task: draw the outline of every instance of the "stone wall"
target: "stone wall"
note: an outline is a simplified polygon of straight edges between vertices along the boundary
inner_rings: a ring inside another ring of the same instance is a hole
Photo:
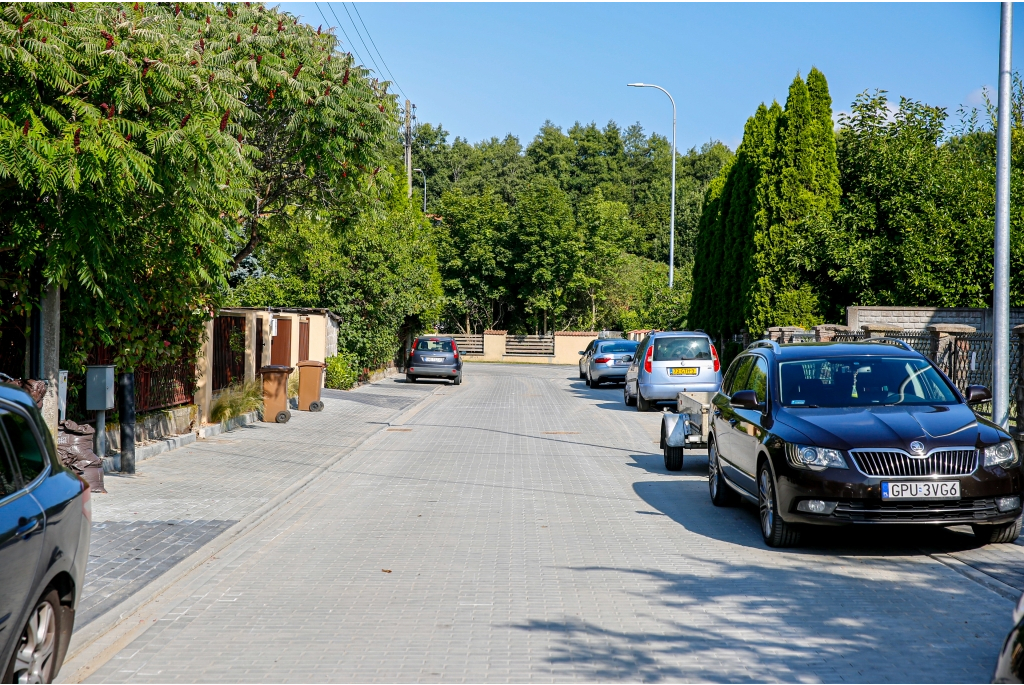
[[[852,329],[858,331],[866,324],[895,325],[907,331],[925,331],[929,325],[944,324],[955,324],[972,326],[979,332],[992,332],[992,309],[978,308],[905,307],[863,306],[847,307],[847,326]],[[1024,307],[1011,308],[1011,326],[1024,324]]]

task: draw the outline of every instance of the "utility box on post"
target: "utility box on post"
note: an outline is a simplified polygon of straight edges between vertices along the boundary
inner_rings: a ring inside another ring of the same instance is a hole
[[[96,411],[96,421],[94,443],[94,451],[101,459],[106,456],[105,421],[105,412],[114,408],[114,395],[115,381],[113,365],[86,366],[86,411]]]
[[[113,365],[86,366],[86,411],[107,411],[114,408],[114,392],[115,386]]]

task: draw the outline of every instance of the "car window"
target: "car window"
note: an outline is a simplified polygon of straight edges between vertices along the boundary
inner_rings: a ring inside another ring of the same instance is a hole
[[[449,353],[453,351],[452,342],[449,340],[427,339],[421,339],[417,341],[416,348],[419,351],[442,352],[447,352]]]
[[[646,354],[646,349],[650,342],[650,335],[643,337],[637,348],[636,354],[634,357],[634,364],[638,365],[642,360]]]
[[[910,357],[847,356],[784,362],[780,366],[780,397],[783,405],[793,407],[841,407],[883,405],[955,404],[960,402],[953,391],[927,359]]]
[[[10,445],[15,454],[15,458],[19,466],[23,482],[28,483],[33,480],[44,471],[46,463],[42,452],[27,419],[18,414],[4,411],[0,413],[0,421],[3,425]]]
[[[632,353],[636,350],[637,344],[633,342],[625,341],[618,341],[620,342],[605,343],[600,346],[599,351],[606,354],[625,353]]]
[[[754,356],[746,356],[741,358],[735,363],[736,370],[727,394],[731,395],[741,390],[747,389],[746,382],[751,367],[754,363]]]
[[[708,338],[701,336],[664,336],[655,339],[654,346],[653,361],[704,360],[711,360],[710,344]]]
[[[14,469],[1,439],[0,442],[0,499],[12,494],[18,489],[17,480]]]
[[[761,356],[755,356],[756,361],[751,367],[743,388],[749,390],[753,390],[759,403],[766,402],[767,397],[768,377],[768,369],[766,361]]]

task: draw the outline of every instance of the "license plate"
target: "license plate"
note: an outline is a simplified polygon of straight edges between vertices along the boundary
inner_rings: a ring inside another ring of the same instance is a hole
[[[902,500],[925,499],[960,500],[960,481],[939,481],[937,482],[882,482],[882,500]]]
[[[442,362],[444,361],[444,357],[425,357],[423,358],[425,362]]]
[[[675,367],[669,369],[669,375],[678,376],[695,376],[699,374],[699,369],[695,367]]]

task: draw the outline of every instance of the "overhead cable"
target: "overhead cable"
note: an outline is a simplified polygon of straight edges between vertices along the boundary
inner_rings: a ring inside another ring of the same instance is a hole
[[[405,98],[408,98],[404,91],[398,83],[391,72],[379,50],[375,44],[370,33],[363,20],[356,4],[352,2],[353,9],[355,9],[357,15],[365,31],[367,36],[370,40],[371,44],[379,57],[380,57],[388,76]]]

